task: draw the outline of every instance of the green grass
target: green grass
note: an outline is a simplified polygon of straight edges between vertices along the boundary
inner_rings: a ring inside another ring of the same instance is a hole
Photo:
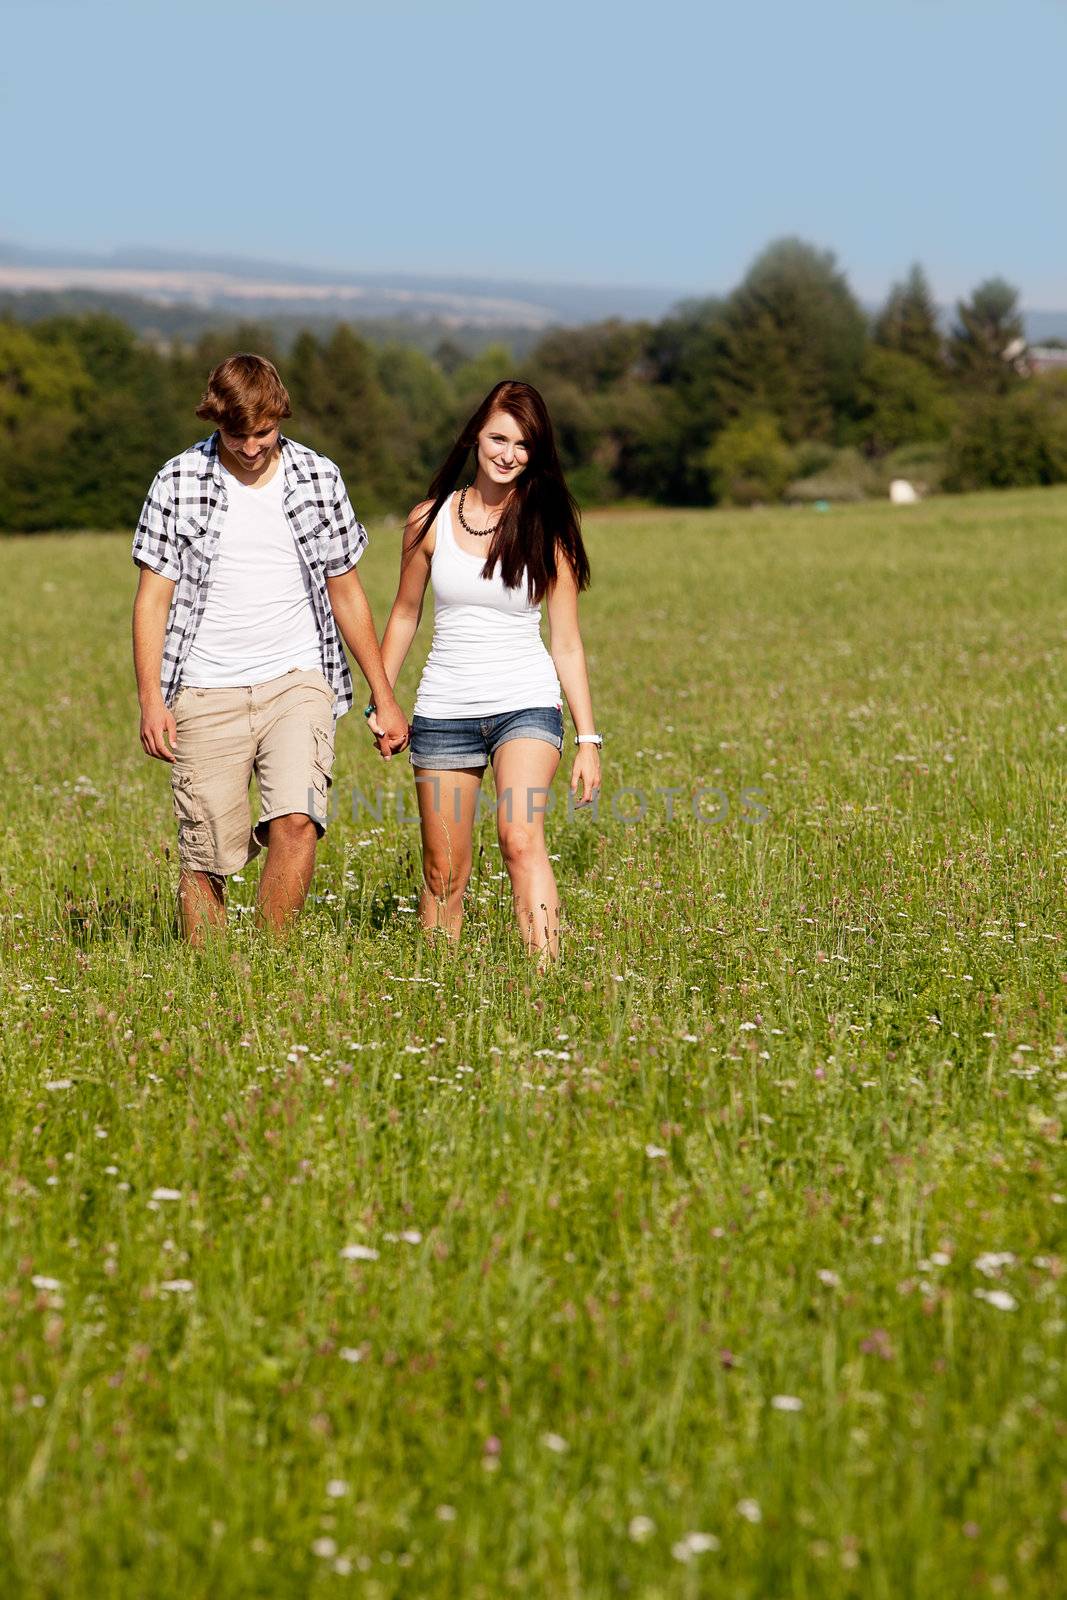
[[[0,1592],[9,1597],[451,1596],[846,1597],[1062,1594],[1064,1164],[1064,571],[1067,492],[1052,491],[835,512],[604,515],[587,524],[595,583],[582,611],[598,725],[606,732],[603,816],[548,819],[565,911],[563,964],[538,983],[521,952],[488,816],[459,956],[425,945],[417,930],[418,832],[393,814],[351,816],[352,786],[412,796],[407,758],[383,768],[357,714],[339,724],[336,788],[341,799],[299,933],[281,948],[256,941],[246,912],[216,949],[192,954],[173,935],[174,845],[167,773],[141,755],[127,649],[133,574],[126,537],[39,538],[0,544],[1,709],[0,1286]],[[363,572],[381,626],[392,594],[397,533],[375,530]],[[687,801],[702,784],[726,792],[726,820],[700,824]],[[650,797],[640,825],[614,822],[609,801],[626,784]],[[430,619],[400,685],[408,709]],[[741,812],[742,789],[761,789],[766,820]],[[673,822],[653,786],[680,787]],[[257,868],[233,892],[251,904]]]

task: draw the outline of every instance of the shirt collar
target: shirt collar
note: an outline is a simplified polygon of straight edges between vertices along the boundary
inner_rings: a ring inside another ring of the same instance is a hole
[[[282,457],[282,467],[286,493],[291,492],[297,484],[311,481],[293,441],[280,432],[279,441]],[[212,477],[217,487],[222,487],[222,476],[219,455],[219,435],[217,429],[204,444],[197,474],[202,478]]]

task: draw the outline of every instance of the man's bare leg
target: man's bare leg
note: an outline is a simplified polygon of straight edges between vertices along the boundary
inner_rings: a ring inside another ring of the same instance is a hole
[[[184,868],[180,874],[178,896],[184,936],[188,943],[198,948],[203,946],[205,929],[221,930],[226,924],[224,879],[218,875]]]
[[[257,922],[259,926],[280,932],[290,923],[303,906],[313,875],[318,834],[316,825],[307,814],[291,813],[271,819],[268,824],[268,852],[260,883],[257,904]]]

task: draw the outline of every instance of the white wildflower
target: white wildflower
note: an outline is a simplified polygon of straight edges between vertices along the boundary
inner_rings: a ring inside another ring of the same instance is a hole
[[[693,1556],[715,1551],[721,1548],[719,1539],[713,1534],[702,1532],[690,1532],[672,1546],[672,1554],[676,1560],[685,1563],[689,1562]]]
[[[160,1287],[161,1291],[168,1293],[185,1293],[192,1292],[194,1288],[193,1282],[187,1279],[177,1278],[161,1282]]]
[[[817,1273],[818,1279],[824,1286],[834,1288],[840,1286],[841,1282],[840,1276],[836,1272],[831,1269],[819,1269]]]
[[[974,1296],[984,1301],[996,1309],[1003,1311],[1013,1311],[1017,1309],[1017,1302],[1011,1294],[1003,1290],[995,1290],[989,1291],[979,1288],[974,1291]]]
[[[740,1516],[752,1524],[759,1524],[762,1520],[762,1512],[759,1502],[751,1498],[744,1498],[738,1502],[736,1510]]]
[[[332,1479],[327,1482],[325,1492],[328,1498],[335,1499],[340,1499],[347,1495],[350,1487],[347,1481],[340,1479]]]
[[[568,1448],[567,1442],[559,1433],[547,1432],[542,1436],[542,1443],[550,1450],[555,1453],[561,1454],[566,1452]]]
[[[311,1548],[313,1554],[323,1559],[331,1560],[337,1555],[337,1546],[335,1540],[327,1536],[318,1538],[312,1543]]]
[[[654,1144],[650,1143],[645,1146],[645,1154],[650,1159],[660,1159],[668,1156],[667,1150]]]
[[[800,1397],[783,1394],[772,1396],[770,1403],[773,1409],[784,1412],[800,1412],[803,1408],[803,1401]]]
[[[359,1244],[349,1244],[342,1248],[340,1254],[342,1259],[349,1260],[376,1261],[379,1257],[378,1251],[370,1247]]]
[[[61,1289],[62,1285],[60,1281],[53,1277],[37,1274],[31,1277],[31,1282],[34,1287],[41,1290],[53,1291]]]
[[[640,1543],[647,1541],[655,1531],[655,1524],[652,1519],[647,1516],[638,1514],[632,1517],[628,1526],[628,1531],[630,1539],[635,1542]]]
[[[173,1188],[159,1187],[152,1191],[152,1199],[158,1201],[179,1201],[182,1197],[182,1191]]]
[[[985,1276],[992,1278],[999,1277],[1004,1267],[1012,1266],[1015,1262],[1015,1255],[1011,1252],[1003,1251],[1001,1252],[986,1252],[976,1258],[973,1264],[976,1269]]]
[[[351,1364],[357,1364],[363,1359],[361,1350],[354,1347],[343,1347],[338,1352],[340,1359]]]

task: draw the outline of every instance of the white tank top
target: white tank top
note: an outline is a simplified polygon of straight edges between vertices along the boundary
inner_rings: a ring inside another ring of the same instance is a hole
[[[562,707],[561,692],[554,665],[540,634],[541,607],[528,603],[525,578],[515,590],[505,588],[498,566],[489,580],[480,575],[486,557],[460,549],[452,529],[452,494],[448,497],[435,520],[435,545],[431,561],[431,581],[435,611],[433,639],[415,699],[414,714],[430,717],[476,717],[535,707]]]

